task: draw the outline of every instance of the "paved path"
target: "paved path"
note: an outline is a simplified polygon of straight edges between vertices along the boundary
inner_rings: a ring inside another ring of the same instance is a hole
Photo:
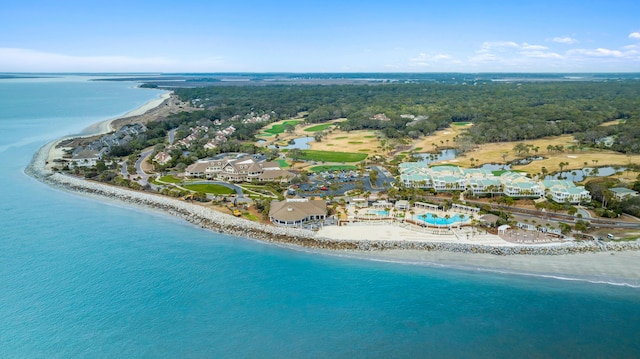
[[[121,173],[124,178],[128,178],[129,176],[129,174],[127,168],[127,160],[126,160],[122,162]]]

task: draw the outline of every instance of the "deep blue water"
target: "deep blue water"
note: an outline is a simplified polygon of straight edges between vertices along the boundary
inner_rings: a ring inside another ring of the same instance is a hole
[[[67,133],[77,133],[95,121],[118,116],[159,95],[159,91],[135,89],[132,83],[87,82],[77,77],[72,80],[0,80],[0,358],[8,357],[127,357],[338,357],[342,358],[437,357],[640,357],[640,293],[638,289],[522,276],[376,262],[310,253],[207,232],[159,213],[153,213],[51,189],[22,173],[34,152],[48,140]]]

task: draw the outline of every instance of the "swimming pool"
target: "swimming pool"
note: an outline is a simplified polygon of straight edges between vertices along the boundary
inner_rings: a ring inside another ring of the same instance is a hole
[[[389,216],[389,211],[383,210],[369,209],[367,212],[368,215],[388,216]]]
[[[415,215],[414,214],[413,219],[419,222],[421,221],[433,225],[449,225],[460,222],[463,222],[469,219],[470,217],[458,214],[454,215],[449,218],[445,218],[444,215],[439,215],[434,217],[434,215],[430,213],[425,214]]]

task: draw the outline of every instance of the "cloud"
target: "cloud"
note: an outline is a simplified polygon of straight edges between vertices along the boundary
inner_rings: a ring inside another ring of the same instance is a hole
[[[454,63],[459,63],[459,61],[455,59],[451,56],[447,54],[438,53],[440,54],[433,54],[421,53],[416,57],[409,59],[409,66],[420,66],[425,67],[433,65],[435,63],[441,63],[445,62]]]
[[[192,69],[191,71],[211,71],[219,69],[222,59],[218,57],[211,57],[203,59],[186,61],[163,57],[102,56],[78,56],[38,51],[30,49],[12,48],[0,48],[0,68],[9,72],[159,72],[178,71]]]
[[[507,51],[508,49],[519,48],[519,46],[517,43],[510,41],[499,41],[495,42],[484,42],[481,46],[480,50],[476,51],[479,53],[486,53],[490,52],[494,50],[501,51]]]
[[[547,46],[525,43],[519,44],[512,41],[494,41],[492,42],[484,42],[481,46],[475,53],[475,55],[468,58],[469,64],[474,65],[492,63],[499,63],[505,65],[523,65],[536,59],[561,59],[565,57],[557,53],[549,51]]]
[[[529,58],[550,59],[562,59],[565,57],[555,52],[535,51],[523,51],[519,53],[524,56]]]
[[[562,36],[560,37],[555,37],[550,40],[551,41],[558,43],[567,44],[573,44],[578,42],[577,40],[571,37],[567,36]]]
[[[12,71],[86,71],[94,70],[107,71],[120,71],[132,69],[139,69],[143,67],[152,68],[151,71],[155,70],[159,67],[165,67],[174,63],[170,60],[165,58],[135,58],[124,56],[74,56],[61,54],[42,52],[29,49],[11,48],[0,48],[0,67],[6,68]]]
[[[568,51],[568,54],[573,55],[584,55],[592,57],[612,57],[616,58],[625,56],[624,52],[618,50],[614,50],[603,48],[599,48],[595,49],[576,49]]]
[[[532,45],[525,43],[523,43],[520,47],[521,49],[526,50],[547,50],[548,48],[548,47],[540,45]]]
[[[640,39],[640,32],[633,32],[629,34],[628,37],[634,39]]]

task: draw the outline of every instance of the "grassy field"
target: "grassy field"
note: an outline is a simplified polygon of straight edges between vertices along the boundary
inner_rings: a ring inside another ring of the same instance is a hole
[[[235,193],[235,191],[227,187],[216,184],[188,184],[183,187],[192,191],[198,192],[202,192],[212,194],[231,194]]]
[[[314,166],[310,168],[309,167],[309,171],[314,172],[333,171],[348,170],[356,170],[358,166],[348,165],[320,165],[318,166]]]
[[[286,160],[282,159],[277,159],[273,162],[275,162],[279,163],[281,168],[285,168],[290,166],[289,165]]]
[[[334,124],[332,123],[324,123],[326,124],[321,124],[317,125],[304,129],[304,131],[309,132],[317,132],[322,131],[328,128]]]
[[[324,136],[321,142],[310,142],[311,150],[333,150],[329,147],[333,147],[342,149],[346,149],[350,152],[358,152],[361,150],[366,149],[373,154],[378,148],[379,141],[372,131],[355,131],[345,132],[335,128],[331,133]]]
[[[314,150],[303,150],[302,152],[303,154],[302,159],[310,161],[340,162],[356,162],[364,160],[368,155],[363,153],[341,152],[324,151]]]
[[[183,181],[171,175],[167,175],[159,178],[159,181],[169,183],[180,183]]]
[[[264,130],[264,132],[273,135],[284,133],[286,125],[290,125],[295,126],[298,124],[304,122],[301,120],[289,120],[282,122],[283,123],[274,124],[269,128]]]

